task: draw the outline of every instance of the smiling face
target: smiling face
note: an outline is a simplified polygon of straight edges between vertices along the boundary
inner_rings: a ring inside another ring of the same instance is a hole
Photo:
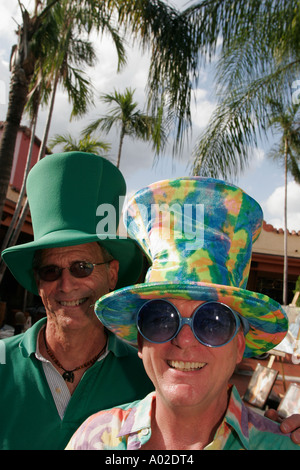
[[[114,289],[117,281],[118,267],[118,261],[114,260],[109,263],[93,267],[93,272],[88,277],[82,278],[77,278],[73,276],[68,269],[63,269],[60,276],[56,281],[50,282],[43,281],[42,279],[37,279],[38,290],[46,310],[48,321],[54,321],[62,328],[66,327],[74,329],[81,328],[87,325],[93,324],[99,328],[100,323],[94,313],[94,303],[103,295]],[[75,261],[84,261],[94,263],[100,263],[105,261],[100,247],[97,242],[74,246],[46,249],[42,251],[40,263],[40,267],[44,266],[55,265],[61,268],[67,268]]]
[[[144,366],[157,391],[157,402],[161,401],[169,407],[180,407],[181,411],[185,407],[198,407],[199,410],[204,409],[227,406],[227,389],[228,383],[237,363],[241,361],[244,350],[245,342],[243,333],[239,332],[230,343],[218,348],[211,348],[203,345],[196,339],[188,325],[184,325],[177,336],[172,340],[166,343],[160,344],[151,343],[139,336],[139,356],[143,359]],[[180,312],[183,317],[191,317],[196,308],[203,302],[199,301],[169,299]]]

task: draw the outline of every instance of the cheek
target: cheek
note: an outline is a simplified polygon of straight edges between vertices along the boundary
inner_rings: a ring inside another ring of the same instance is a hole
[[[234,371],[237,364],[242,360],[244,348],[244,336],[240,339],[238,335],[232,340],[232,342],[225,346],[221,348],[217,351],[217,357],[215,358],[215,362],[219,370],[223,372],[226,377],[230,378]]]
[[[95,285],[95,289],[98,293],[100,297],[105,294],[106,294],[115,289],[118,279],[118,275],[119,263],[117,260],[113,260],[108,266],[105,265],[103,269],[99,272],[95,274],[96,278]]]
[[[140,358],[143,362],[144,367],[148,376],[155,386],[157,386],[159,382],[162,378],[165,372],[168,368],[163,358],[164,357],[163,353],[161,349],[164,345],[157,345],[153,346],[150,342],[150,344],[145,340],[143,340],[143,346],[139,348],[138,354]]]
[[[38,286],[38,291],[40,296],[43,301],[43,302],[50,298],[51,296],[51,286],[49,282],[49,285],[47,285],[42,282],[40,282]]]
[[[47,312],[54,312],[55,308],[54,300],[54,296],[52,295],[51,294],[51,289],[46,287],[40,286],[38,291],[43,304]]]
[[[137,341],[138,345],[138,354],[139,358],[143,360],[143,353],[142,355],[143,347],[143,338],[138,331]]]
[[[92,292],[94,292],[94,295],[97,300],[101,297],[109,292],[109,282],[107,274],[106,273],[101,275],[97,275],[91,279],[86,278],[86,288],[90,290]]]
[[[147,343],[138,333],[138,355],[139,357],[143,362],[144,367],[148,375],[151,371],[152,370],[151,361],[151,356],[148,346],[147,348]]]
[[[117,260],[113,260],[109,265],[109,267],[107,273],[109,286],[109,290],[114,290],[116,286],[118,279],[119,266],[119,262]]]

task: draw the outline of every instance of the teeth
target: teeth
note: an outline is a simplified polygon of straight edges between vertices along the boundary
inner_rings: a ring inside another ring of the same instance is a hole
[[[74,307],[79,305],[83,303],[88,299],[86,298],[82,298],[84,299],[80,299],[72,301],[60,301],[59,303],[63,306],[70,307]]]
[[[198,370],[202,368],[206,365],[206,363],[194,362],[173,361],[172,361],[168,361],[168,363],[171,367],[179,370],[184,371]]]

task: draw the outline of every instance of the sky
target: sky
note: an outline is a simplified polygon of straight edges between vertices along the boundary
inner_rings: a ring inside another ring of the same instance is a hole
[[[135,90],[134,98],[142,110],[145,100],[145,92],[149,63],[149,57],[141,52],[137,47],[127,47],[127,64],[121,73],[117,73],[117,58],[115,50],[108,37],[93,37],[98,59],[96,66],[86,71],[95,90],[95,106],[91,107],[86,115],[78,119],[70,121],[71,107],[63,89],[58,89],[50,132],[50,140],[54,135],[68,133],[77,138],[82,130],[96,118],[105,115],[108,109],[99,99],[101,93],[112,93],[115,89],[122,93],[127,87]],[[152,151],[151,145],[125,137],[120,167],[126,181],[128,195],[156,181],[191,175],[192,151],[197,139],[207,124],[216,103],[211,66],[201,69],[198,87],[194,92],[192,108],[193,129],[191,137],[180,156],[173,156],[170,149],[156,159]],[[251,164],[234,183],[259,202],[264,212],[264,220],[276,228],[283,228],[284,176],[283,168],[274,163],[267,155],[271,145],[264,144],[259,148],[254,148]],[[0,24],[0,120],[5,120],[7,108],[10,74],[9,63],[11,48],[16,42],[17,23],[21,21],[19,5],[17,0],[6,1],[0,0],[1,7]],[[300,230],[300,186],[289,178],[288,187],[288,230]],[[112,147],[108,157],[116,164],[119,133],[115,130],[106,136],[101,134],[101,139],[111,143]],[[41,140],[47,115],[47,109],[42,109],[39,113],[39,121],[36,134]],[[182,9],[190,3],[186,0],[172,0],[172,5]],[[33,0],[24,0],[24,5],[32,12]],[[22,124],[29,125],[29,120],[24,116]],[[58,146],[54,151],[61,151]]]

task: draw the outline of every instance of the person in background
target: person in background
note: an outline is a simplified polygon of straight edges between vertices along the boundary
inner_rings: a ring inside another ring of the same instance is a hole
[[[22,311],[18,311],[15,313],[14,322],[15,327],[14,331],[14,335],[17,335],[23,332],[24,330],[25,325],[26,321],[26,317],[24,313]]]

